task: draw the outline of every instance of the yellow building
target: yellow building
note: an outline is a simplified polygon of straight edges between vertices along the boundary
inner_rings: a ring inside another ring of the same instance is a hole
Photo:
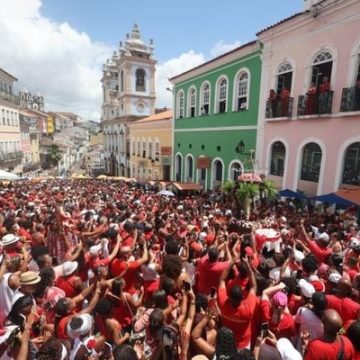
[[[172,110],[166,110],[145,118],[134,121],[128,124],[131,142],[130,161],[131,177],[146,180],[170,180],[171,169],[172,123]]]

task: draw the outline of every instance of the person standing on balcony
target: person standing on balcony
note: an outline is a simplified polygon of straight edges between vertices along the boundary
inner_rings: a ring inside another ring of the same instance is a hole
[[[360,109],[360,75],[358,75],[357,80],[355,85],[354,98],[354,111],[359,111]]]
[[[316,94],[317,90],[315,84],[312,82],[310,87],[307,93],[306,109],[305,113],[306,115],[310,115],[315,113],[315,108]]]
[[[330,87],[330,82],[329,82],[327,77],[325,76],[322,83],[319,87],[319,114],[324,114],[328,112],[329,112],[329,106],[328,106]]]
[[[289,102],[290,94],[289,90],[285,87],[283,87],[281,91],[281,96],[280,94],[281,102],[281,116],[286,117],[290,116],[289,115]]]
[[[271,89],[269,94],[268,101],[270,105],[271,112],[271,116],[269,117],[275,118],[276,116],[277,99],[277,95],[274,89]]]

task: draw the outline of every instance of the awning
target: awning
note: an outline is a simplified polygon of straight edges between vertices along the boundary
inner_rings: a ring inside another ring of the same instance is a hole
[[[319,201],[320,202],[324,202],[332,204],[347,206],[353,206],[357,204],[337,195],[336,193],[328,193],[330,194],[326,194],[319,196],[311,197],[311,200]]]
[[[358,206],[360,206],[360,187],[348,187],[350,188],[345,188],[341,189],[334,193],[338,196],[349,201]]]
[[[183,191],[181,190],[197,191],[201,190],[201,188],[199,184],[195,183],[190,183],[174,182],[173,184],[177,189]]]
[[[298,192],[289,189],[285,189],[278,192],[280,197],[293,198],[300,199],[304,199],[305,197],[304,195]]]

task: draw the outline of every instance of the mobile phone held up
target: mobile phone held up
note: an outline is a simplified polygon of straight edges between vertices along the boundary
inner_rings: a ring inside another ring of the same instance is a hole
[[[262,338],[264,338],[268,336],[268,323],[262,323],[261,326],[261,334]]]
[[[183,288],[185,291],[189,291],[191,290],[191,286],[189,282],[185,281],[183,281]]]

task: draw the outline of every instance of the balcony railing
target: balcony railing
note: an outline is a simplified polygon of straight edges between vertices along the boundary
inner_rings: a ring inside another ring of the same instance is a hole
[[[19,105],[20,104],[19,97],[17,96],[4,91],[5,90],[0,90],[0,97],[4,98],[4,99],[17,105]]]
[[[351,87],[347,88],[343,88],[341,102],[340,108],[340,112],[359,111],[360,111],[360,87]]]
[[[283,99],[277,98],[274,100],[268,100],[266,103],[266,115],[265,113],[266,118],[273,118],[288,117],[292,117],[293,101],[293,97],[288,97],[290,98]]]
[[[0,153],[0,165],[8,165],[13,164],[11,165],[15,166],[21,162],[23,155],[24,154],[20,151],[16,151],[18,152],[4,153]]]
[[[313,115],[327,114],[331,114],[332,110],[333,95],[334,93],[333,91],[329,91],[329,92],[317,94],[312,94],[300,95],[298,99],[298,108],[297,112],[298,116]]]

